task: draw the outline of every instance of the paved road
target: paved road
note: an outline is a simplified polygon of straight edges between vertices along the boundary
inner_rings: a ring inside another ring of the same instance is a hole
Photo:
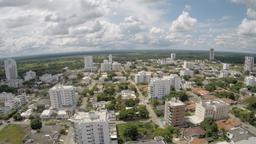
[[[70,126],[68,133],[64,140],[64,144],[75,144],[74,139],[73,141],[73,137],[74,131],[73,133],[73,128],[74,127]]]
[[[149,115],[149,116],[152,121],[153,122],[158,125],[158,126],[162,128],[164,127],[160,119],[156,114],[153,109],[151,105],[148,104],[148,100],[142,93],[135,83],[136,82],[134,82],[131,80],[129,80],[130,83],[134,85],[137,90],[137,93],[138,91],[140,101],[144,103],[146,106],[147,111],[148,109]]]
[[[164,127],[160,119],[156,114],[153,109],[151,105],[148,104],[148,100],[142,93],[135,83],[135,82],[131,80],[127,80],[133,85],[134,85],[139,95],[140,102],[141,102],[145,105],[147,110],[148,110],[149,114],[149,116],[152,121],[153,122],[158,125],[158,126],[162,128]],[[123,72],[126,74],[127,74],[127,73],[123,67],[121,67]]]

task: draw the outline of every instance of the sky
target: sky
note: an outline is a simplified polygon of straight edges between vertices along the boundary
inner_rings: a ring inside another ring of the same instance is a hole
[[[256,0],[0,0],[0,57],[69,52],[86,51],[115,50],[158,49],[165,49],[208,50],[213,47],[218,51],[247,52],[256,53]]]

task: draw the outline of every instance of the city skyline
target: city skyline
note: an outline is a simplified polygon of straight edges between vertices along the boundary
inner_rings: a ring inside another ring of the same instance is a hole
[[[227,0],[223,1],[209,0],[189,0],[181,1],[159,0],[77,0],[73,1],[53,0],[42,1],[22,0],[2,0],[0,3],[0,18],[2,22],[0,26],[1,30],[0,43],[0,57],[4,57],[58,53],[85,51],[127,50],[149,49],[151,50],[164,49],[187,50],[208,50],[213,47],[216,51],[249,52],[255,52],[256,34],[256,0]]]

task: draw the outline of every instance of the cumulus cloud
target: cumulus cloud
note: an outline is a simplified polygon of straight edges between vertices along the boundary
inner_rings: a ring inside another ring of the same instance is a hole
[[[181,15],[175,20],[172,22],[170,30],[173,31],[185,31],[194,30],[196,27],[197,23],[197,19],[194,18],[190,16],[188,12],[187,11],[183,11]]]
[[[249,8],[247,10],[247,17],[252,19],[256,19],[256,10]]]
[[[252,20],[244,19],[240,25],[239,26],[238,30],[238,34],[244,35],[248,35],[251,36],[249,35],[254,36],[256,36],[256,20]]]

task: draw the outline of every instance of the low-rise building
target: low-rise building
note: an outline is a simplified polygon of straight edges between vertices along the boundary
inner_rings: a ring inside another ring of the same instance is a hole
[[[24,81],[28,81],[32,80],[36,78],[36,72],[29,70],[31,71],[26,72],[25,76],[24,77]]]
[[[53,113],[53,111],[48,109],[46,110],[45,110],[41,113],[40,118],[43,119],[50,119]]]
[[[135,92],[131,90],[122,90],[121,92],[121,96],[123,100],[134,99],[135,101],[136,97]]]
[[[244,80],[245,85],[250,86],[252,86],[256,85],[256,77],[252,76],[249,76],[245,77],[245,82]]]

